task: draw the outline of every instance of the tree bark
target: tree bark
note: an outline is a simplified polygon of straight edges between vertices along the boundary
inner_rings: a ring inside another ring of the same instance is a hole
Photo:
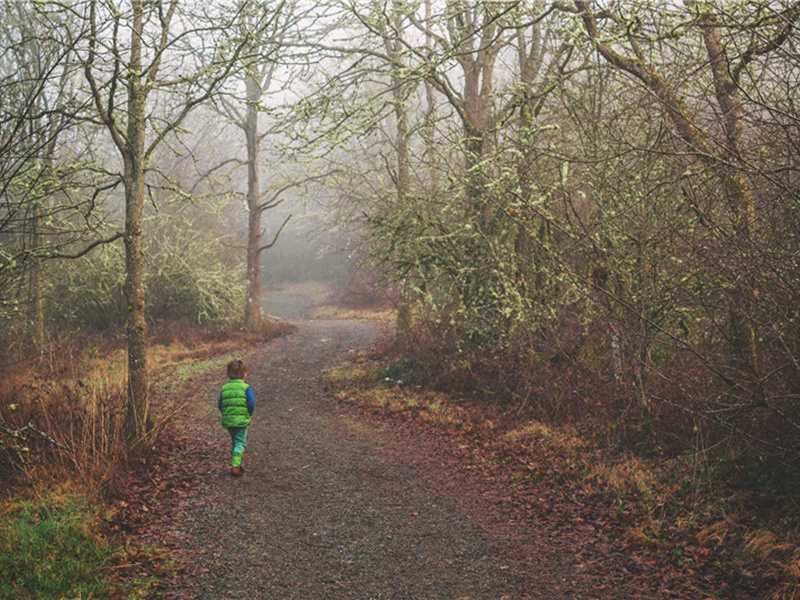
[[[386,26],[381,27],[385,48],[391,63],[392,98],[396,122],[395,140],[396,166],[397,170],[395,184],[398,204],[403,205],[411,190],[410,153],[409,148],[410,132],[407,99],[409,85],[404,79],[401,72],[403,40],[402,35],[404,17],[401,2],[393,0],[392,9],[391,26],[394,31],[391,35]],[[395,326],[395,349],[401,352],[409,349],[412,336],[413,320],[413,301],[408,280],[400,282],[398,293],[398,309]]]
[[[431,195],[437,196],[439,188],[439,174],[437,153],[435,144],[436,100],[434,87],[429,78],[425,78],[424,83],[426,102],[426,109],[424,119],[423,133],[425,144],[425,156],[429,169],[429,183]],[[425,0],[425,18],[426,28],[430,27],[432,16],[432,5],[431,0]],[[433,44],[430,32],[426,30],[425,37],[425,46],[433,52]]]
[[[742,122],[743,108],[740,89],[722,42],[716,16],[713,12],[707,12],[702,25],[703,38],[712,71],[717,102],[721,110],[722,124],[726,139],[726,143],[722,150],[723,161],[721,167],[725,193],[729,203],[733,221],[733,234],[736,248],[745,249],[750,247],[753,226],[755,221],[755,207],[752,183],[744,171],[741,153],[744,143],[744,130]],[[738,361],[746,368],[758,373],[758,356],[755,333],[752,322],[753,314],[754,286],[751,281],[737,282],[731,299],[729,319],[732,345]]]
[[[487,209],[482,199],[485,176],[480,172],[482,160],[491,147],[490,132],[495,123],[491,114],[495,63],[498,54],[504,43],[501,32],[498,36],[498,25],[488,5],[479,5],[470,10],[452,2],[449,7],[451,14],[449,24],[451,39],[459,41],[459,52],[456,57],[463,72],[463,106],[459,112],[464,130],[464,152],[466,179],[466,192],[475,213],[487,217]]]
[[[31,311],[32,313],[30,318],[33,347],[37,357],[41,358],[44,352],[44,343],[45,335],[41,272],[42,261],[39,256],[34,255],[31,266],[29,283]],[[37,201],[32,208],[33,216],[31,223],[31,242],[34,252],[41,247],[41,207]]]

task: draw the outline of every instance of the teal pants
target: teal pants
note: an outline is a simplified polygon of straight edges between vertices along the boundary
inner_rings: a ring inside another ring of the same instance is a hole
[[[232,467],[237,467],[241,466],[246,443],[247,431],[247,427],[230,427],[227,428],[231,438],[231,453],[232,457],[231,464]]]

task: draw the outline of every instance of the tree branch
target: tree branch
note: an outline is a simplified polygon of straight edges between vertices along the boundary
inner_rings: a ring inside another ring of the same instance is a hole
[[[277,241],[279,236],[293,215],[291,214],[287,216],[287,217],[276,233],[273,239],[270,243],[259,248],[258,252],[260,253],[274,246]]]
[[[58,252],[49,253],[42,258],[49,259],[77,259],[87,254],[97,246],[112,243],[118,239],[123,238],[125,234],[122,232],[118,232],[109,238],[95,241],[78,253],[73,254],[57,253]]]

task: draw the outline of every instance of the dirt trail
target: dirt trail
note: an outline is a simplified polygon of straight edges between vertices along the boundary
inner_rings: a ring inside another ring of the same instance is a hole
[[[627,579],[621,560],[596,552],[594,556],[578,555],[585,547],[561,536],[556,526],[518,521],[492,499],[491,483],[479,481],[459,466],[457,458],[435,455],[423,437],[340,406],[324,392],[317,380],[321,371],[374,342],[381,331],[376,323],[302,321],[297,332],[246,356],[258,403],[245,454],[246,476],[231,479],[226,467],[228,442],[226,432],[219,427],[214,399],[220,379],[195,381],[192,412],[195,434],[218,440],[216,458],[201,470],[201,483],[176,514],[172,527],[180,533],[193,564],[174,594],[192,598],[414,599],[629,598],[669,597],[646,592]]]

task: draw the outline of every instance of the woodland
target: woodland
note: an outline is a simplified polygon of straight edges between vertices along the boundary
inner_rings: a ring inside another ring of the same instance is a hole
[[[793,0],[236,0],[1,0],[0,34],[0,468],[8,516],[32,490],[52,487],[54,478],[97,503],[116,494],[122,480],[157,456],[164,422],[153,396],[169,361],[195,359],[287,333],[290,327],[264,313],[263,301],[278,284],[327,281],[339,302],[390,308],[395,333],[374,384],[440,392],[492,414],[496,422],[526,420],[572,432],[609,455],[649,464],[670,494],[654,501],[643,484],[631,483],[625,494],[653,505],[644,512],[696,546],[716,543],[755,593],[720,597],[800,598],[800,4]],[[674,565],[687,569],[702,561],[671,545]],[[639,542],[658,546],[661,533],[649,532]]]

